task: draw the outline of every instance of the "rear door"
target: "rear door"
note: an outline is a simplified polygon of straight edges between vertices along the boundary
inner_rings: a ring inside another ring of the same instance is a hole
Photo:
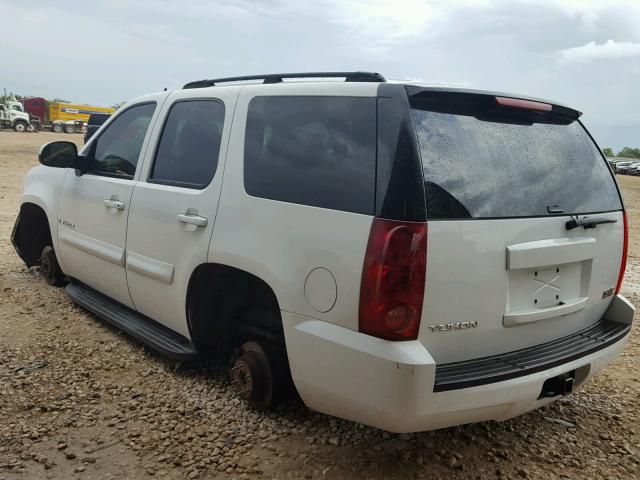
[[[205,263],[218,206],[223,175],[225,155],[238,89],[218,88],[213,89],[193,89],[176,91],[169,96],[161,114],[162,119],[152,137],[152,143],[141,180],[134,188],[127,237],[127,279],[133,302],[137,310],[189,338],[186,317],[186,295],[191,274],[198,265]]]
[[[565,336],[597,322],[608,306],[617,283],[623,247],[624,224],[621,200],[612,174],[600,152],[572,110],[551,105],[465,93],[413,92],[409,86],[410,100],[421,155],[427,203],[428,229],[427,277],[420,338],[440,364],[512,351]],[[566,228],[572,218],[594,217],[612,221],[593,228]]]

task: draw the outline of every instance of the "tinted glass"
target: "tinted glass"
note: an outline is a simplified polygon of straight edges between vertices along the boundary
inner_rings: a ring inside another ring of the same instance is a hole
[[[154,166],[150,178],[157,183],[173,184],[190,187],[202,187],[208,185],[215,174],[217,166],[224,120],[224,105],[221,101],[209,100],[200,100],[196,101],[184,101],[174,104],[169,113],[156,154]]]
[[[245,145],[245,162],[244,175],[246,191],[251,195],[288,202],[372,215],[374,208],[376,148],[376,109],[375,98],[331,97],[300,97],[257,97],[252,100],[249,107]]]
[[[111,116],[107,114],[91,114],[87,123],[91,126],[100,126],[106,122],[106,120]]]
[[[130,108],[118,115],[106,128],[93,144],[92,153],[89,157],[89,165],[88,170],[93,173],[130,177],[134,175],[143,142],[152,116],[155,109],[155,103],[148,103]]]
[[[621,202],[615,184],[605,162],[581,124],[576,120],[560,117],[552,112],[544,113],[511,108],[497,108],[493,98],[491,103],[467,104],[454,102],[412,99],[413,116],[422,159],[429,218],[449,219],[466,218],[490,218],[589,213],[621,209]]]

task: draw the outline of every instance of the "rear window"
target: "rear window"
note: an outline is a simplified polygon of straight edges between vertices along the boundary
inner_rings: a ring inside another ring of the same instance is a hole
[[[493,97],[474,95],[479,98],[470,102],[468,94],[462,102],[452,94],[444,98],[412,96],[411,105],[422,162],[427,202],[427,216],[434,219],[492,218],[594,213],[621,209],[621,202],[613,179],[604,160],[582,125],[576,120],[550,112],[499,107]]]
[[[106,120],[111,116],[108,114],[91,114],[87,123],[92,126],[100,126],[106,122]]]
[[[268,96],[254,98],[250,103],[248,110],[245,144],[244,182],[247,193],[253,196],[293,203],[365,214],[373,214],[375,194],[376,142],[376,98],[335,97],[310,97],[300,96],[288,97]]]
[[[192,188],[205,188],[214,177],[217,167],[224,122],[225,108],[222,101],[208,100],[196,100],[178,101],[172,106],[163,129],[149,182]]]

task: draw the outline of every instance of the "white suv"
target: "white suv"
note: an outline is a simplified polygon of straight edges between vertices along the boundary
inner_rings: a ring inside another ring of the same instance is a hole
[[[626,263],[627,224],[621,196],[606,160],[579,120],[580,112],[555,103],[505,94],[385,81],[382,75],[362,72],[334,72],[241,77],[193,82],[181,90],[147,95],[130,101],[105,123],[78,154],[72,142],[53,142],[40,149],[40,166],[29,172],[12,242],[27,266],[37,265],[50,283],[63,286],[75,302],[167,355],[184,360],[213,352],[230,352],[232,379],[240,394],[259,408],[268,408],[283,397],[291,384],[311,409],[396,432],[419,431],[484,420],[509,418],[545,404],[576,389],[621,352],[630,330],[635,308],[619,293]],[[313,81],[317,77],[337,77],[346,81]]]

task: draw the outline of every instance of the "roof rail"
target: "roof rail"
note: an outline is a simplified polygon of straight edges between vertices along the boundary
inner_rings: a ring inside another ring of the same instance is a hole
[[[263,80],[263,84],[281,83],[286,78],[329,78],[344,77],[346,82],[386,82],[386,79],[379,73],[355,71],[356,72],[318,72],[284,73],[230,77],[204,80],[190,82],[184,85],[183,89],[211,87],[221,83],[255,80]]]

